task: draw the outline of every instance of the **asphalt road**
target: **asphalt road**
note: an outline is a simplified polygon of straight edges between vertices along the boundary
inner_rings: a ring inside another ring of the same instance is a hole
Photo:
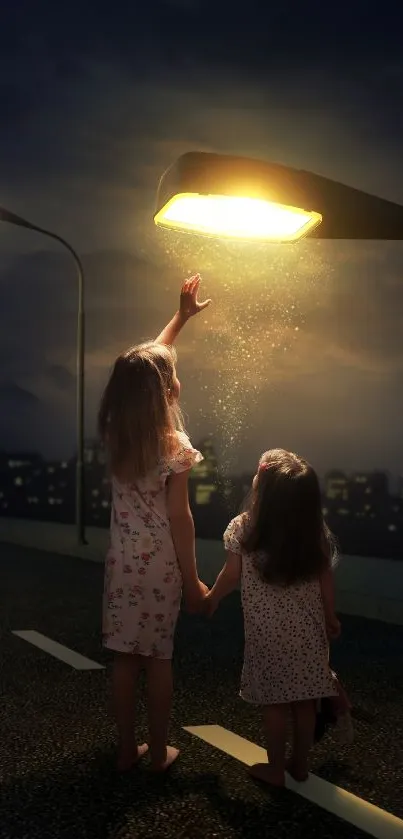
[[[2,544],[0,548],[1,695],[0,724],[1,839],[184,839],[232,839],[238,837],[299,839],[305,830],[310,839],[355,839],[368,835],[288,790],[275,795],[257,786],[247,775],[243,764],[183,731],[185,725],[218,724],[263,746],[259,716],[237,697],[242,651],[242,621],[238,593],[227,599],[211,622],[182,614],[178,626],[175,660],[175,697],[170,740],[182,749],[181,758],[164,779],[152,779],[145,765],[122,777],[114,773],[114,726],[108,710],[109,656],[100,645],[100,623],[103,568],[99,565]],[[345,616],[342,637],[333,650],[332,660],[356,707],[356,737],[354,745],[344,749],[329,736],[313,750],[312,772],[403,819],[403,723],[402,628]],[[78,671],[12,634],[15,630],[35,630],[107,667],[103,670]],[[144,701],[140,695],[139,734],[146,734]]]

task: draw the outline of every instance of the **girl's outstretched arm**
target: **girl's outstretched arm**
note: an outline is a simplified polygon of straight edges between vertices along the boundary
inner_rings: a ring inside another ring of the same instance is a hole
[[[242,563],[241,556],[230,551],[227,552],[226,562],[210,592],[206,596],[205,601],[207,608],[207,614],[212,615],[217,608],[222,599],[236,589],[240,582],[241,576],[241,571]]]
[[[155,340],[156,343],[161,343],[167,345],[172,345],[183,327],[190,318],[206,308],[212,300],[208,299],[201,303],[197,299],[201,279],[199,274],[198,274],[185,281],[182,287],[180,297],[180,305],[179,309],[171,320]]]

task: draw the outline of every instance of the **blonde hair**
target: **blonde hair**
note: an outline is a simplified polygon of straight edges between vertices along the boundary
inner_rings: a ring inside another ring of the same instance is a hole
[[[174,391],[176,352],[172,347],[153,342],[147,342],[129,349],[117,358],[101,400],[98,416],[98,428],[100,436],[107,449],[110,470],[117,478],[128,482],[143,478],[156,467],[158,461],[174,455],[178,447],[177,431],[184,431],[183,419]]]

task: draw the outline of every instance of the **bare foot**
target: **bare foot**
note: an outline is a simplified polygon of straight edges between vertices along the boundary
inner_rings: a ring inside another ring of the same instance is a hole
[[[156,762],[152,761],[152,770],[157,773],[162,773],[166,771],[175,761],[178,757],[180,752],[177,748],[171,746],[167,746],[166,751],[166,757],[164,761]]]
[[[133,752],[133,748],[128,749],[127,747],[120,748],[118,754],[116,767],[119,772],[126,772],[131,770],[149,750],[148,744],[145,743],[136,747]]]
[[[298,763],[294,758],[290,758],[286,764],[286,771],[296,782],[300,783],[304,782],[308,780],[308,771],[307,767],[303,765]]]
[[[255,779],[263,782],[271,786],[278,787],[280,788],[285,786],[285,773],[274,769],[270,764],[262,763],[258,763],[251,766],[248,773]]]

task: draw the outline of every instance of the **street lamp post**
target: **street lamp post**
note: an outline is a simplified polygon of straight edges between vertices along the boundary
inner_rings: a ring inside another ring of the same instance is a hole
[[[76,523],[77,541],[80,546],[87,544],[85,536],[85,506],[84,483],[84,420],[85,336],[84,281],[84,272],[80,258],[70,244],[58,235],[31,223],[1,207],[0,209],[0,221],[23,227],[38,232],[59,242],[69,251],[74,260],[77,269],[78,283],[78,301],[77,324],[76,355],[76,427],[77,447],[76,480],[75,517]]]

